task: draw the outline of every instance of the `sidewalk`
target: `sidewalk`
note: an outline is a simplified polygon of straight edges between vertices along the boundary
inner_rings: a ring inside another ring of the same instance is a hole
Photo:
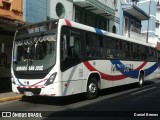
[[[7,92],[1,93],[0,94],[0,103],[8,101],[18,100],[22,99],[22,95],[13,93],[14,92],[8,91]]]
[[[9,76],[8,78],[0,78],[0,103],[8,101],[17,100],[22,99],[22,95],[14,93],[15,92],[12,92],[11,84],[11,80]]]

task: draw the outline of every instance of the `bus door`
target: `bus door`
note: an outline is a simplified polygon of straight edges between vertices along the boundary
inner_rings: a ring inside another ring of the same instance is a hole
[[[61,43],[61,65],[62,77],[62,81],[64,81],[63,89],[63,93],[64,95],[68,95],[72,94],[81,93],[82,91],[82,81],[84,76],[83,73],[83,64],[81,62],[81,42],[80,33],[77,31],[70,29],[66,27],[67,28],[62,28]]]

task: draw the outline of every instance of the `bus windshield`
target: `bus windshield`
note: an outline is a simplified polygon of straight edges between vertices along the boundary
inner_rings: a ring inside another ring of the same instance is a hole
[[[34,29],[30,27],[28,31],[28,33],[24,32],[24,27],[22,30],[18,31],[17,35],[15,38],[15,40],[13,48],[13,67],[15,71],[24,71],[22,72],[29,71],[44,71],[50,68],[55,64],[56,58],[56,34],[55,30],[54,33],[52,28],[51,32],[48,31],[50,30],[45,30],[45,26],[43,29],[43,26],[38,27],[39,31],[36,31],[37,28],[34,27]],[[43,31],[40,31],[41,30]],[[25,34],[22,34],[23,33]]]

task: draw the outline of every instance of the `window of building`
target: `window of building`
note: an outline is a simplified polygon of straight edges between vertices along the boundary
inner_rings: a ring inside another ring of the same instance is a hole
[[[135,21],[132,19],[130,23],[131,23],[130,30],[136,32],[137,32],[136,25],[135,26]]]
[[[12,9],[11,8],[11,3],[5,2],[3,0],[3,9],[8,10]]]
[[[155,24],[156,24],[156,28],[159,28],[159,21],[156,21]]]
[[[59,18],[64,18],[65,14],[65,9],[62,3],[57,3],[56,8],[56,13]]]
[[[136,31],[137,33],[141,33],[141,26],[139,22],[136,22]]]
[[[76,22],[84,24],[90,26],[94,27],[108,31],[109,31],[109,26],[108,28],[109,24],[109,20],[105,18],[90,11],[83,9],[85,8],[81,8],[77,6],[75,8],[75,20]]]
[[[117,7],[117,0],[114,0],[114,6]]]
[[[112,32],[116,34],[116,26],[114,25],[112,29]]]

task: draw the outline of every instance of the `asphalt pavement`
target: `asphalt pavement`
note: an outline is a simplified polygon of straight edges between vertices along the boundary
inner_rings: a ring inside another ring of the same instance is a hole
[[[22,99],[23,95],[14,93],[14,91],[13,93],[10,87],[9,89],[3,90],[5,91],[0,91],[0,103],[9,101],[18,100]],[[159,81],[158,78],[157,80]]]

